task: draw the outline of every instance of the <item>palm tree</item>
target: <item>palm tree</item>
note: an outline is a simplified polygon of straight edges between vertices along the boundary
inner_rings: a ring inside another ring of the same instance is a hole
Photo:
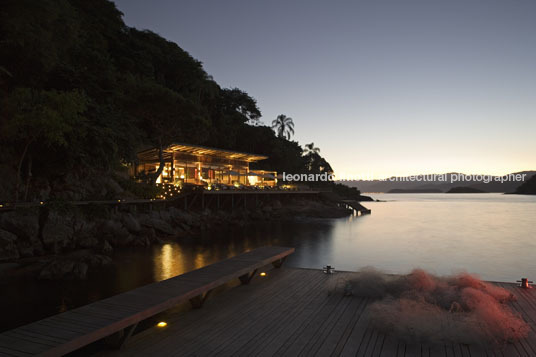
[[[306,156],[314,154],[318,154],[320,153],[320,149],[319,148],[314,146],[314,143],[310,143],[305,145],[304,156]]]
[[[274,129],[279,137],[285,138],[290,141],[290,137],[294,134],[294,126],[293,119],[283,114],[278,115],[276,119],[272,121],[272,129]]]

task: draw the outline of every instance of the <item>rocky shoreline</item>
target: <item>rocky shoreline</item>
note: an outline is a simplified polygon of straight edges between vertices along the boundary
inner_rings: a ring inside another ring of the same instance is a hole
[[[195,238],[203,231],[213,227],[229,225],[244,225],[250,222],[268,220],[286,220],[305,217],[318,218],[336,218],[348,216],[353,212],[328,201],[297,199],[283,203],[276,200],[254,210],[241,209],[232,211],[210,211],[194,212],[166,206],[157,207],[147,206],[142,210],[137,207],[129,206],[112,208],[103,206],[87,208],[61,207],[50,208],[42,207],[0,213],[0,281],[23,277],[31,277],[46,280],[84,280],[89,272],[112,263],[114,251],[128,247],[148,247],[168,241]]]

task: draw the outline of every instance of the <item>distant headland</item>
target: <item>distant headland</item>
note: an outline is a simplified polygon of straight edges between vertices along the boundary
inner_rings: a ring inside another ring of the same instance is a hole
[[[457,187],[454,187],[447,191],[446,193],[486,193],[486,191],[474,187],[470,187],[461,186]]]
[[[403,177],[392,177],[380,180],[361,180],[343,181],[344,184],[353,187],[358,187],[361,192],[411,193],[430,193],[447,192],[453,188],[462,187],[488,192],[501,193],[521,193],[516,190],[536,174],[536,170],[528,170],[502,176],[484,175],[468,175],[460,173],[451,173],[432,175],[425,174]],[[510,180],[514,176],[523,178],[520,180]],[[529,185],[521,190],[530,192]],[[478,180],[479,177],[485,177],[489,180]],[[428,179],[435,176],[438,179]],[[411,179],[413,178],[423,178],[421,179]],[[460,180],[461,176],[465,179]]]

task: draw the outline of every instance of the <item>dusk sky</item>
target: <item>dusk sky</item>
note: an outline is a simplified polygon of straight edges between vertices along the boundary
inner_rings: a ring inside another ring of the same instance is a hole
[[[284,1],[228,0],[224,1],[118,0],[117,4],[129,26],[151,30],[176,43],[204,64],[204,68],[223,87],[239,87],[256,99],[263,114],[262,121],[268,125],[280,113],[294,118],[296,138],[302,146],[313,141],[332,165],[337,175],[373,175],[378,178],[394,175],[452,172],[500,174],[536,168],[536,2],[532,0],[378,1]]]

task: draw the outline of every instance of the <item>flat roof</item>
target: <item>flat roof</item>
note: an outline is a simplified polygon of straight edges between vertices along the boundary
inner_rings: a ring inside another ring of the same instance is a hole
[[[233,160],[238,160],[252,162],[267,159],[268,156],[229,150],[215,148],[198,145],[194,145],[181,143],[174,143],[164,148],[164,153],[180,152],[198,156],[208,155]],[[158,150],[154,148],[149,149],[138,152],[138,158],[145,160],[158,160]]]

